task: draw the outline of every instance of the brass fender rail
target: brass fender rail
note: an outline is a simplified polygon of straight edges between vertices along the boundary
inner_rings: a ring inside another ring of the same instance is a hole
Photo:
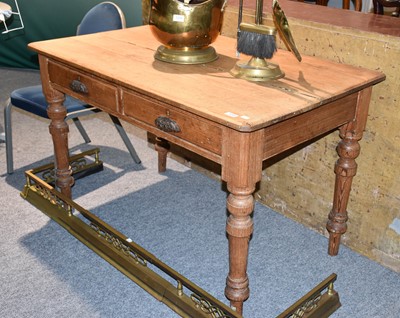
[[[62,226],[79,240],[157,299],[167,305],[182,317],[201,317],[231,318],[242,317],[232,309],[215,298],[186,278],[162,262],[146,250],[87,210],[65,196],[39,177],[40,174],[52,182],[52,175],[53,165],[46,166],[26,171],[26,184],[20,195]],[[176,282],[175,286],[149,268],[148,263],[152,264],[171,278]],[[83,158],[93,153],[84,152],[80,155],[71,157],[71,161],[78,160],[82,163]],[[191,292],[190,296],[185,294],[184,287]],[[75,166],[72,161],[71,166]]]
[[[25,172],[26,182],[21,196],[58,223],[79,240],[145,290],[154,297],[168,306],[178,314],[183,317],[241,318],[241,316],[231,308],[215,298],[185,277],[165,264],[149,252],[84,208],[58,191],[50,183],[54,183],[54,164],[49,164]],[[338,294],[333,290],[333,282],[337,276],[333,274],[276,318],[323,318],[327,317],[340,306]],[[102,164],[98,157],[99,152],[98,148],[70,157],[70,164],[74,173],[82,173],[86,169],[94,169]],[[148,264],[153,265],[169,277],[175,285],[151,269]],[[321,292],[327,287],[328,291],[321,296]],[[187,295],[185,288],[189,291]]]
[[[337,278],[337,275],[333,273],[310,291],[277,317],[278,318],[327,318],[341,306],[338,293],[334,290],[333,285]],[[323,290],[326,293],[322,294]]]

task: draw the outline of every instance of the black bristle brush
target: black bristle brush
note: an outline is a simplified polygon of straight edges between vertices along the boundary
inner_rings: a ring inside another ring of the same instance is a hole
[[[248,55],[258,58],[266,59],[270,59],[277,50],[275,38],[276,29],[274,28],[262,25],[263,0],[257,0],[256,5],[255,24],[242,23],[242,12],[243,0],[241,0],[239,4],[239,21],[237,45],[237,49],[238,53],[242,53]]]

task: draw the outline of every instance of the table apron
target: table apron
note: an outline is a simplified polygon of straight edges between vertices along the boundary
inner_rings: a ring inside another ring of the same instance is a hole
[[[150,97],[135,91],[120,87],[118,85],[82,71],[65,66],[53,60],[48,60],[48,74],[51,85],[54,89],[74,97],[90,105],[98,108],[121,119],[141,128],[161,138],[183,147],[215,162],[221,163],[222,134],[223,126],[191,113],[177,108],[177,107]],[[165,117],[174,122],[179,128],[179,132],[165,131],[157,127],[156,121],[160,116]]]
[[[317,137],[329,132],[339,127],[348,122],[354,120],[359,92],[357,92],[340,99],[336,100],[307,112],[297,115],[286,120],[264,128],[263,160],[270,158],[292,148],[308,141],[313,140]]]
[[[221,164],[224,130],[231,129],[195,114],[185,111],[167,103],[126,88],[119,87],[118,85],[73,68],[64,66],[54,61],[48,60],[48,73],[51,84],[55,89],[77,98],[106,112],[116,116],[157,136],[185,148],[217,163]],[[352,94],[328,103],[280,122],[261,129],[263,130],[263,149],[262,156],[263,160],[267,159],[333,130],[354,119],[358,96],[358,92]],[[179,132],[165,131],[157,127],[156,120],[161,116],[166,117],[179,127]],[[73,81],[78,82],[78,88],[72,86]],[[243,132],[243,134],[251,134],[256,132]]]

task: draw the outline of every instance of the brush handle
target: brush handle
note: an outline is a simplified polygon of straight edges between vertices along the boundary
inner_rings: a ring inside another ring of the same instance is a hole
[[[240,33],[240,24],[242,23],[243,9],[243,0],[239,0],[239,6],[238,17],[237,34],[237,41],[239,41]],[[239,57],[240,55],[240,54],[237,48],[236,53],[236,57]]]
[[[240,23],[242,22],[243,10],[243,0],[239,0],[239,4],[238,19],[238,34],[239,36],[240,28]]]
[[[257,25],[261,25],[262,24],[263,6],[263,0],[257,0],[256,3],[255,21],[255,22]]]

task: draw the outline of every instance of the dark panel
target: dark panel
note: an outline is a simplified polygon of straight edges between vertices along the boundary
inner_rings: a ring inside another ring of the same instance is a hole
[[[32,52],[26,48],[29,42],[75,35],[77,26],[87,11],[96,4],[103,2],[99,0],[70,0],[66,1],[58,0],[18,0],[19,7],[25,27],[24,29],[11,32],[7,34],[1,34],[4,29],[2,23],[0,26],[0,67],[38,68],[36,53]],[[113,2],[121,8],[125,15],[128,28],[142,24],[142,15],[141,0],[134,0],[130,1],[122,0],[114,0]],[[8,22],[9,29],[20,25],[18,17],[13,15]],[[0,0],[9,4],[16,11],[14,0]]]

